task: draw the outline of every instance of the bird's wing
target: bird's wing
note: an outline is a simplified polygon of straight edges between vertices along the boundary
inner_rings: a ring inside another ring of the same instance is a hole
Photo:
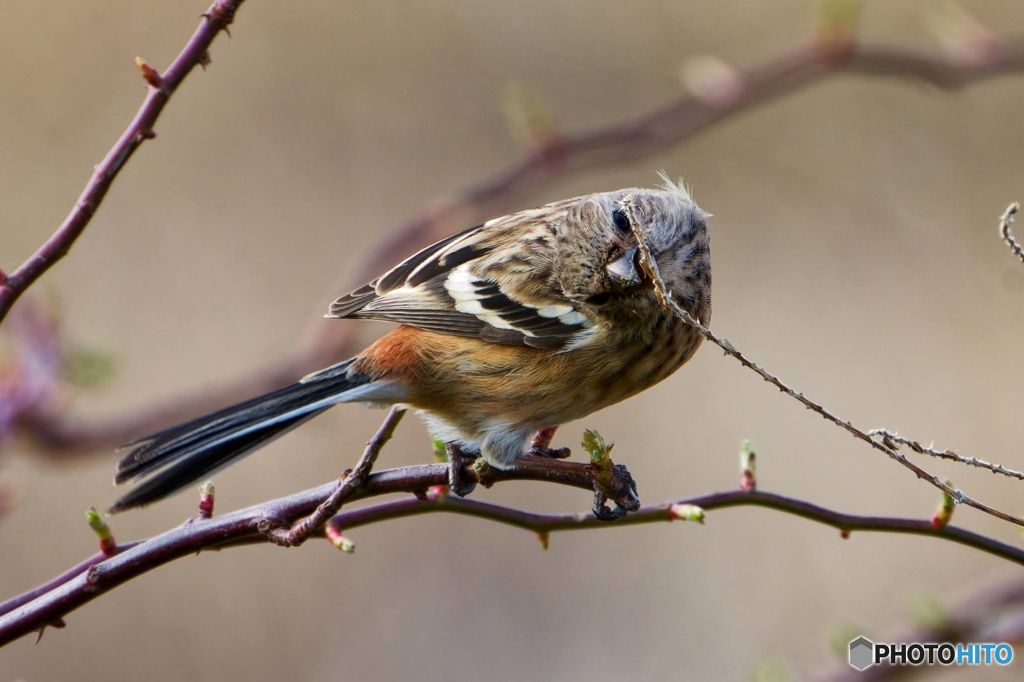
[[[594,325],[563,294],[554,273],[555,250],[553,222],[564,214],[557,204],[496,219],[447,238],[425,248],[376,279],[332,303],[328,316],[383,320],[443,333],[480,338],[489,342],[547,348],[562,348],[578,335],[585,335]]]

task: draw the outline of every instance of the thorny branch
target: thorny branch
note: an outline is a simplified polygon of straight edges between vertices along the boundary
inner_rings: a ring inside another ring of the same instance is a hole
[[[923,446],[918,442],[883,429],[875,429],[868,432],[869,436],[881,438],[883,444],[895,450],[900,446],[906,446],[916,453],[953,461],[963,464],[988,470],[995,474],[999,474],[1020,480],[1024,480],[1024,473],[1006,468],[999,464],[992,463],[973,457],[965,457],[951,450],[938,450],[933,447]]]
[[[657,295],[662,306],[673,311],[679,318],[694,328],[706,339],[721,348],[725,354],[730,356],[790,397],[827,420],[885,454],[948,495],[958,504],[966,504],[997,518],[1010,522],[1019,527],[1024,527],[1024,519],[991,507],[967,495],[908,459],[894,447],[895,443],[890,439],[875,440],[868,433],[836,415],[821,405],[795,390],[762,367],[748,358],[727,340],[718,336],[680,306],[667,290],[658,270],[657,264],[652,256],[640,230],[640,223],[633,214],[633,206],[627,199],[623,204],[638,244],[641,265],[653,281]],[[1001,472],[1009,474],[1008,469]]]
[[[526,193],[559,177],[599,167],[618,165],[662,152],[735,115],[839,74],[915,80],[949,91],[1024,69],[1024,37],[1000,42],[993,40],[979,60],[917,54],[896,48],[857,46],[841,41],[835,46],[817,39],[765,65],[743,72],[727,69],[717,82],[707,83],[661,109],[637,118],[583,134],[564,134],[553,131],[537,140],[521,159],[494,176],[444,198],[400,228],[371,255],[357,283],[368,280],[408,254],[489,213],[500,212]],[[94,454],[120,445],[135,437],[283,385],[304,374],[355,353],[352,325],[319,323],[309,331],[299,348],[280,362],[246,374],[246,380],[143,409],[106,422],[78,424],[63,411],[37,409],[21,412],[16,423],[21,432],[34,436],[45,454],[53,457]],[[729,92],[729,97],[716,96],[716,90]]]
[[[347,530],[388,520],[436,512],[462,514],[534,531],[545,545],[550,532],[607,528],[686,519],[704,521],[704,512],[738,506],[755,506],[777,510],[837,528],[845,539],[854,531],[886,532],[935,537],[984,551],[1024,566],[1024,550],[964,529],[947,526],[936,530],[928,520],[851,515],[773,493],[739,490],[710,494],[647,507],[614,522],[600,520],[590,514],[540,514],[489,503],[447,495],[442,492],[448,481],[447,463],[404,467],[371,474],[349,499],[355,500],[393,493],[411,493],[415,496],[341,512],[329,521],[330,527]],[[201,551],[268,542],[260,527],[268,520],[290,523],[314,511],[338,485],[333,483],[212,519],[197,519],[150,539],[119,546],[114,557],[97,554],[43,586],[0,605],[0,646],[62,620],[66,615],[104,593],[156,567]],[[521,479],[544,480],[589,490],[592,484],[585,475],[551,478],[530,468],[507,471],[490,470],[491,483]],[[467,476],[476,475],[472,468],[466,469]]]
[[[1013,234],[1011,227],[1014,221],[1014,216],[1019,210],[1019,204],[1014,201],[1006,210],[1001,217],[1000,222],[1000,234],[1003,240],[1010,248],[1013,253],[1024,263],[1024,250]]]
[[[147,94],[137,114],[105,157],[96,167],[88,183],[69,214],[59,228],[33,255],[14,271],[5,276],[0,271],[0,321],[2,321],[16,301],[40,276],[65,255],[90,222],[117,175],[137,149],[147,140],[155,137],[153,127],[172,94],[189,73],[198,65],[205,67],[210,61],[208,49],[221,30],[227,31],[242,0],[216,0],[202,17],[201,23],[182,51],[162,75],[140,58],[135,60],[147,84]]]

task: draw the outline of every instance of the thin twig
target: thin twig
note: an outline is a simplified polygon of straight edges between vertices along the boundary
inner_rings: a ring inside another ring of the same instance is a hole
[[[832,76],[846,74],[879,78],[916,80],[949,91],[1024,69],[1024,37],[1003,41],[998,59],[981,64],[955,61],[941,56],[922,55],[895,48],[864,46],[825,58],[815,45],[803,45],[762,66],[738,74],[741,94],[727,102],[709,102],[696,95],[686,95],[655,112],[582,134],[554,133],[503,171],[432,203],[431,207],[396,230],[368,258],[356,284],[371,279],[408,254],[485,215],[500,212],[537,187],[547,186],[555,178],[596,168],[621,165],[675,146],[743,111],[789,95]],[[287,384],[297,377],[356,352],[354,324],[315,325],[295,352],[231,385],[155,405],[103,422],[77,423],[59,410],[20,415],[18,429],[36,438],[46,456],[98,454],[138,436]]]
[[[961,528],[933,529],[929,520],[876,517],[845,514],[810,503],[766,492],[732,491],[705,495],[647,507],[614,522],[601,521],[589,514],[538,514],[508,507],[449,496],[427,496],[428,488],[447,483],[447,464],[435,464],[406,467],[371,474],[357,498],[404,491],[418,493],[417,497],[342,512],[331,519],[330,524],[347,530],[370,523],[434,512],[445,512],[468,515],[519,527],[543,534],[563,530],[587,530],[675,520],[680,517],[680,509],[695,506],[707,511],[740,506],[756,506],[778,510],[840,529],[844,537],[855,531],[887,532],[934,537],[971,547],[1024,566],[1024,550]],[[331,484],[209,520],[196,520],[123,550],[102,562],[81,564],[77,575],[65,575],[55,587],[42,595],[37,589],[32,600],[21,597],[0,606],[0,646],[48,625],[106,592],[153,568],[206,549],[255,544],[267,542],[256,527],[266,518],[297,519],[311,512],[337,484]],[[513,480],[531,474],[527,470],[511,471],[501,480]],[[589,488],[583,480],[579,487]]]
[[[904,437],[884,429],[875,429],[868,432],[869,437],[879,436],[885,445],[895,450],[901,445],[909,447],[914,452],[952,461],[988,470],[995,474],[999,474],[1020,480],[1024,480],[1024,473],[976,458],[963,456],[951,450],[938,450],[932,447],[924,446],[918,442]]]
[[[269,518],[257,528],[274,544],[286,547],[299,546],[324,525],[333,515],[337,514],[345,500],[352,496],[363,484],[369,475],[376,460],[384,446],[390,439],[405,413],[405,409],[395,406],[390,410],[373,438],[367,442],[366,447],[356,466],[343,474],[333,491],[316,509],[311,515],[295,523],[289,528],[274,527]]]
[[[140,59],[136,61],[147,83],[147,94],[137,114],[105,157],[96,167],[88,183],[69,214],[50,238],[24,263],[5,277],[0,277],[0,321],[2,321],[15,302],[40,276],[65,255],[90,222],[114,180],[128,160],[144,141],[155,137],[153,127],[164,107],[176,89],[196,65],[207,65],[209,60],[208,49],[220,31],[227,30],[243,0],[217,0],[203,15],[199,26],[182,51],[162,75]]]
[[[623,207],[629,219],[638,244],[641,265],[652,280],[660,303],[665,307],[672,310],[681,320],[693,327],[705,338],[721,348],[725,353],[756,373],[764,380],[817,414],[890,457],[948,495],[958,504],[965,504],[991,515],[1024,528],[1024,519],[991,507],[967,495],[908,459],[896,449],[874,439],[866,432],[834,414],[823,406],[790,387],[780,379],[749,359],[725,339],[719,337],[679,305],[667,290],[658,270],[657,263],[652,256],[640,230],[640,223],[633,214],[632,205],[628,200],[623,202]]]
[[[1004,242],[1009,246],[1011,250],[1018,258],[1022,262],[1024,262],[1024,250],[1013,234],[1011,227],[1014,221],[1014,216],[1019,210],[1019,204],[1015,202],[1009,205],[1009,206],[1001,217],[999,227],[1001,236]]]

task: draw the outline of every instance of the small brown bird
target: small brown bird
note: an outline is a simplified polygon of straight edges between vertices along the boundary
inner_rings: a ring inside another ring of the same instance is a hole
[[[711,273],[706,215],[682,188],[666,180],[658,190],[628,189],[579,197],[498,218],[442,240],[413,255],[377,279],[332,303],[328,317],[385,320],[401,325],[355,357],[309,375],[293,385],[131,442],[114,478],[118,484],[150,476],[115,503],[112,513],[152,503],[235,461],[336,404],[350,402],[404,405],[419,410],[434,436],[503,469],[513,467],[536,431],[574,420],[629,397],[666,378],[694,355],[703,337],[658,302],[650,276],[642,269],[632,218],[657,264],[660,276],[675,302],[706,326],[711,315]]]

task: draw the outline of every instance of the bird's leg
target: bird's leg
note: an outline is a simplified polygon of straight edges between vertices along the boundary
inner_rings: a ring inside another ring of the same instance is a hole
[[[557,425],[540,429],[535,435],[528,450],[528,454],[552,459],[568,459],[571,455],[571,451],[568,447],[556,448],[551,448],[550,444],[558,427]]]
[[[470,494],[476,488],[476,478],[474,474],[469,473],[467,469],[479,455],[478,453],[468,453],[462,450],[457,444],[446,442],[445,446],[449,461],[449,488],[451,493],[459,497],[463,497]]]

